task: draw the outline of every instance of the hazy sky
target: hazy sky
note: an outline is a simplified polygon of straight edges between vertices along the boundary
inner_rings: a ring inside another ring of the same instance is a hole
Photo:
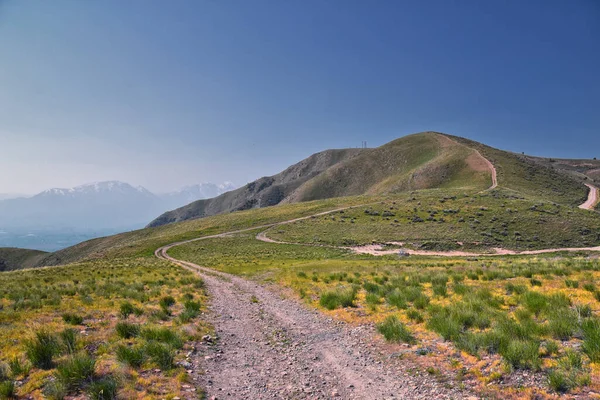
[[[188,183],[229,180],[239,184],[274,173],[312,153],[326,148],[357,147],[363,139],[374,146],[415,131],[436,130],[472,138],[500,148],[550,156],[600,158],[600,3],[596,0],[431,1],[271,0],[152,1],[0,0],[0,193],[13,192],[31,193],[50,187],[65,187],[98,180],[122,180],[158,191],[174,189]]]

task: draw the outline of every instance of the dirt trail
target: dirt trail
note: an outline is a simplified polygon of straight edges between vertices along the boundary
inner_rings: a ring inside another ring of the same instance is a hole
[[[201,267],[192,263],[175,259],[168,255],[168,250],[186,241],[158,248],[155,255],[198,273],[205,280],[211,301],[209,321],[215,326],[218,338],[216,345],[202,344],[193,359],[193,375],[206,390],[210,399],[327,399],[331,398],[352,399],[447,399],[466,398],[470,396],[467,391],[452,387],[429,374],[415,373],[414,366],[390,354],[389,347],[378,337],[371,326],[353,326],[334,320],[315,310],[310,310],[296,301],[288,299],[262,285],[238,277]],[[195,240],[226,236],[230,232]]]
[[[600,198],[599,191],[599,189],[589,184],[585,183],[585,185],[589,188],[589,192],[587,201],[579,206],[579,208],[589,210],[594,210],[595,205],[597,204]]]
[[[475,150],[475,152],[480,155],[479,156],[483,158],[490,169],[492,178],[492,184],[488,189],[488,190],[492,190],[496,188],[498,185],[497,176],[497,172],[493,164],[486,158],[477,150]]]
[[[397,254],[401,250],[410,255],[433,256],[460,257],[474,257],[491,256],[514,255],[535,255],[558,252],[574,252],[587,251],[600,252],[600,246],[579,248],[555,248],[535,250],[518,251],[499,248],[492,248],[494,252],[486,253],[479,253],[460,251],[450,251],[442,252],[422,250],[400,249],[383,249],[383,245],[367,245],[348,248],[344,247],[358,254],[368,254],[376,256],[389,255]]]

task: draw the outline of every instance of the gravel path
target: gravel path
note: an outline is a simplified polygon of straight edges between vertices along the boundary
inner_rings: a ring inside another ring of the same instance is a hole
[[[166,253],[173,245],[158,248],[155,255],[196,272],[205,280],[211,300],[209,322],[214,325],[218,338],[215,344],[203,343],[192,360],[193,367],[203,369],[204,373],[192,372],[206,391],[209,399],[326,399],[330,398],[355,399],[440,399],[476,398],[465,391],[441,382],[432,375],[414,372],[414,366],[396,357],[390,357],[390,350],[370,326],[353,326],[334,320],[315,310],[311,310],[294,300],[287,299],[276,290],[238,277],[204,268],[192,263],[174,259]]]

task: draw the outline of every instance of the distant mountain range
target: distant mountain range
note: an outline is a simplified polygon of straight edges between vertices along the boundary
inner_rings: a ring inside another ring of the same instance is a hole
[[[30,197],[22,197],[0,200],[0,247],[26,245],[31,248],[49,249],[57,247],[64,247],[74,240],[80,240],[83,233],[86,239],[116,232],[141,228],[157,215],[167,210],[174,209],[197,200],[217,196],[236,187],[231,183],[226,182],[222,184],[206,183],[188,186],[174,192],[159,194],[155,194],[142,187],[135,187],[127,183],[116,181],[108,181],[83,185],[72,188],[57,188],[49,189]],[[45,243],[36,243],[43,239]],[[47,243],[49,237],[54,238]]]

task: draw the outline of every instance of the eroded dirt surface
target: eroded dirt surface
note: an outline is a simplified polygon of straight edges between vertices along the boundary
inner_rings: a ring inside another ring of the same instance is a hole
[[[205,371],[197,376],[201,386],[206,389],[209,399],[326,399],[330,398],[353,399],[438,399],[475,398],[472,394],[447,382],[443,383],[427,373],[416,372],[413,365],[397,358],[390,358],[385,345],[370,326],[353,326],[330,318],[260,284],[230,275],[203,268],[192,263],[176,260],[167,254],[168,246],[157,250],[156,255],[199,273],[205,281],[211,298],[209,322],[214,325],[218,338],[214,343],[206,342],[200,345],[193,364]]]

